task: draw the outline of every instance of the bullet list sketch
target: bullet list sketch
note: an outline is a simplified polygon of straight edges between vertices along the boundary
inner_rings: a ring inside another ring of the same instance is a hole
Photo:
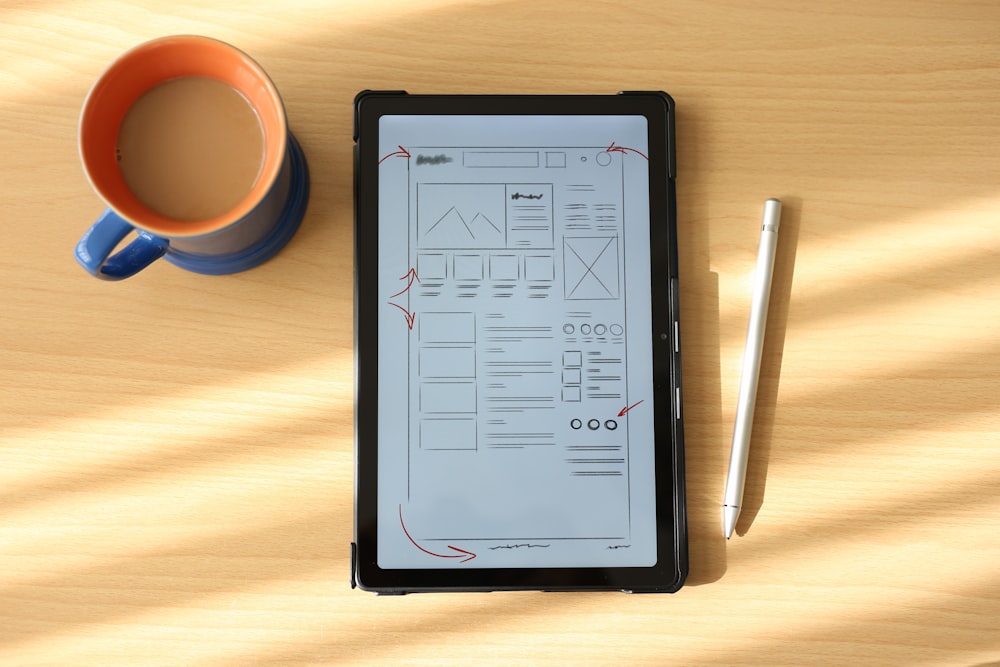
[[[505,134],[484,124],[454,137],[455,118],[428,116],[385,122],[385,155],[396,160],[380,170],[380,268],[387,297],[397,298],[386,306],[380,372],[380,413],[397,437],[380,444],[379,565],[417,568],[642,565],[655,562],[655,521],[636,508],[655,506],[651,459],[652,418],[648,265],[625,262],[626,250],[649,256],[647,137],[643,118],[615,117],[593,127],[594,119],[561,117],[510,120]],[[567,136],[567,127],[577,128],[578,142],[549,145],[549,136]],[[420,144],[426,132],[452,141]],[[605,125],[620,134],[609,137]]]

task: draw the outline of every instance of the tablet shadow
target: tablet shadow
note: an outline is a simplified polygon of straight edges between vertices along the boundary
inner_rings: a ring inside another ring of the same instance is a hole
[[[782,198],[782,210],[765,334],[747,470],[747,476],[741,512],[736,528],[737,535],[742,536],[748,532],[763,503],[774,432],[775,418],[778,410],[777,401],[790,304],[791,292],[801,219],[802,201],[795,197]]]
[[[703,179],[708,172],[700,163],[713,136],[705,122],[706,114],[695,103],[678,108],[677,119],[678,145],[684,160],[683,178],[678,179],[678,239],[681,312],[681,346],[682,356],[689,564],[688,586],[704,585],[719,580],[726,571],[726,549],[720,521],[720,511],[728,446],[722,420],[720,313],[719,275],[710,269],[711,250],[710,235],[711,212],[702,195],[707,186]]]
[[[716,582],[726,571],[726,550],[720,519],[723,478],[728,452],[723,426],[721,401],[719,277],[715,272],[701,271],[688,275],[686,283],[697,285],[697,291],[689,289],[687,299],[692,305],[682,314],[682,330],[683,362],[685,367],[684,388],[686,479],[689,550],[689,574],[686,585],[695,586]]]

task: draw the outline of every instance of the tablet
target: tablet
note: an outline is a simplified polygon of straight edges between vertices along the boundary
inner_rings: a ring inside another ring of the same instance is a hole
[[[687,564],[676,239],[674,105],[664,92],[640,92],[590,96],[500,96],[410,95],[403,92],[362,92],[355,100],[355,270],[356,492],[352,584],[382,594],[437,591],[568,590],[676,591],[685,580]]]

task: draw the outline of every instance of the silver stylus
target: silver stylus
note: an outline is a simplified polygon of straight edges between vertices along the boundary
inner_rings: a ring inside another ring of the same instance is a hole
[[[727,540],[733,534],[740,511],[745,484],[750,440],[760,369],[761,360],[780,219],[781,204],[778,199],[771,198],[765,202],[748,329],[732,444],[731,455],[723,504],[723,530]]]

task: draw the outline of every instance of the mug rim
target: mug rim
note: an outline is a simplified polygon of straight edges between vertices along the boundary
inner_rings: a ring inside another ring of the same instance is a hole
[[[85,175],[92,188],[105,203],[120,216],[138,228],[166,237],[196,237],[226,229],[251,214],[272,188],[280,173],[287,149],[288,126],[283,101],[270,77],[258,63],[242,50],[224,41],[205,36],[184,34],[160,37],[143,42],[122,53],[109,64],[91,86],[81,108],[78,125],[78,151]],[[173,219],[156,212],[140,202],[125,184],[114,155],[118,132],[125,114],[138,97],[159,84],[182,76],[206,76],[228,83],[249,102],[260,122],[264,133],[264,154],[261,170],[249,193],[235,207],[216,217],[193,221]],[[176,49],[189,52],[188,58],[155,61],[156,54],[177,53]],[[158,71],[135,71],[142,58],[151,59]],[[228,59],[223,62],[190,56],[195,51],[203,55],[225,54]],[[251,77],[235,81],[236,74],[247,74]],[[253,100],[245,88],[253,86]],[[126,86],[128,90],[121,94],[117,86]],[[261,102],[266,102],[268,108],[261,109]],[[107,145],[112,132],[112,146]]]

